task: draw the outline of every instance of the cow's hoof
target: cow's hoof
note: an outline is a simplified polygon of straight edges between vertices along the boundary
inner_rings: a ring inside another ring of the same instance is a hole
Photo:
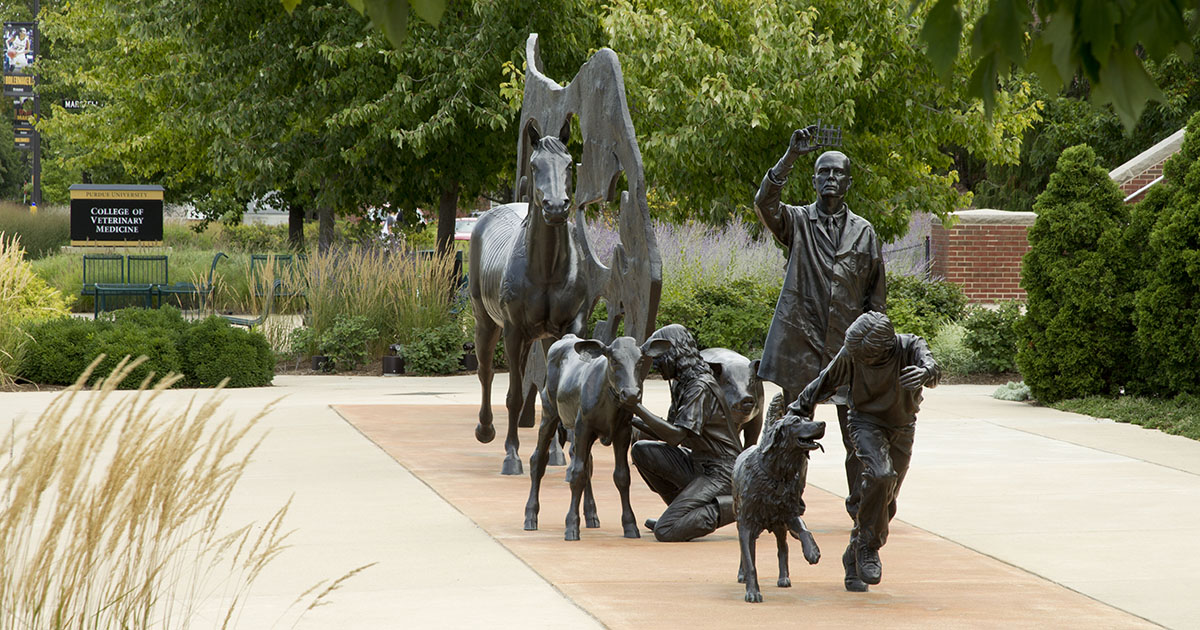
[[[481,424],[477,424],[475,431],[475,436],[480,443],[490,443],[495,437],[496,433],[494,424],[485,425]]]
[[[536,515],[532,516],[527,516],[524,523],[524,530],[529,531],[536,531],[538,528],[538,519]]]
[[[594,515],[592,516],[585,516],[585,524],[587,528],[600,528],[600,521],[598,517]]]
[[[580,540],[580,536],[578,528],[568,528],[565,533],[564,540],[569,541],[576,541]]]
[[[552,448],[549,454],[547,465],[552,466],[565,466],[567,462],[562,450],[558,448]]]
[[[760,603],[764,600],[760,591],[756,589],[752,591],[748,589],[745,595],[745,601],[749,603]]]
[[[523,474],[523,466],[519,458],[510,456],[505,458],[502,467],[502,475],[519,475]]]
[[[777,582],[777,586],[780,588],[790,588],[791,584],[790,577],[780,577]]]
[[[624,525],[624,537],[634,539],[640,538],[640,533],[636,525],[631,523]]]

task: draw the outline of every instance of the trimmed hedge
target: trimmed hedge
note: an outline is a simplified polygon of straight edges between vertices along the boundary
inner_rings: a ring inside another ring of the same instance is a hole
[[[275,358],[267,340],[260,334],[234,328],[221,318],[212,317],[197,323],[186,322],[178,310],[165,306],[159,310],[125,309],[117,312],[109,319],[94,320],[69,317],[42,323],[30,328],[31,341],[20,369],[21,376],[38,384],[70,385],[96,356],[102,353],[107,357],[97,368],[96,374],[108,374],[124,356],[147,356],[146,360],[120,385],[124,388],[137,388],[146,377],[160,378],[169,373],[182,373],[184,386],[213,387],[223,378],[230,377],[228,387],[249,387],[269,385],[273,379]]]

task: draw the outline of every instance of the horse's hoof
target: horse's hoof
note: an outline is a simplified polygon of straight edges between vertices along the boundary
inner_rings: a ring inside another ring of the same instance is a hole
[[[529,518],[527,517],[524,524],[524,531],[536,531],[538,528],[537,518],[535,517]]]
[[[506,457],[503,463],[501,471],[503,475],[519,475],[523,474],[523,466],[519,458],[513,457]]]
[[[587,528],[600,528],[600,521],[598,516],[586,516],[585,519],[585,523]]]
[[[562,450],[558,448],[552,448],[548,457],[548,465],[553,466],[565,466],[567,462]]]
[[[576,541],[580,540],[580,536],[578,528],[568,528],[565,532],[564,540],[569,541]]]
[[[496,433],[494,424],[485,425],[481,424],[477,424],[475,431],[475,436],[480,443],[490,443],[495,437]]]
[[[628,524],[624,526],[624,537],[627,538],[636,539],[640,538],[640,533],[636,525],[637,524]]]

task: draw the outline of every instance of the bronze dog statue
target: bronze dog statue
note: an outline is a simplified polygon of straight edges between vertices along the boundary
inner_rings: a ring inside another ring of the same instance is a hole
[[[762,531],[769,530],[775,534],[778,548],[779,572],[778,587],[791,587],[788,566],[788,532],[800,541],[805,559],[811,564],[816,564],[820,557],[819,547],[802,519],[803,505],[801,498],[805,482],[810,451],[821,447],[816,441],[824,437],[825,423],[793,415],[788,415],[766,426],[759,444],[748,447],[736,460],[732,476],[733,503],[737,517],[740,553],[739,583],[745,582],[745,602],[762,602],[755,562],[756,541]]]

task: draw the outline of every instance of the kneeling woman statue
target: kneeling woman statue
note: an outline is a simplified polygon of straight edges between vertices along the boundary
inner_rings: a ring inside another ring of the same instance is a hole
[[[658,541],[681,542],[701,537],[735,521],[732,499],[731,476],[734,463],[742,448],[739,433],[711,368],[701,358],[696,341],[684,326],[673,324],[659,329],[651,337],[671,341],[671,349],[654,359],[654,366],[670,383],[671,405],[666,419],[660,418],[639,404],[632,421],[636,429],[654,439],[640,439],[632,446],[631,457],[639,472],[650,488],[662,497],[669,506],[658,519],[647,519],[646,524]]]

